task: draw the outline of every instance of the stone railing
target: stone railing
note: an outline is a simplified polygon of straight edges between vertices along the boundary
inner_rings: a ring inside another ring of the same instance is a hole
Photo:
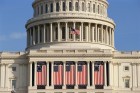
[[[31,22],[40,20],[44,19],[57,18],[63,18],[67,17],[66,18],[70,17],[74,18],[72,17],[79,18],[94,19],[104,20],[114,24],[114,22],[111,18],[107,17],[97,14],[93,13],[81,12],[64,12],[66,13],[62,12],[58,12],[60,13],[49,13],[41,15],[37,17],[32,18],[27,21],[27,25],[28,24]]]
[[[127,52],[119,51],[115,51],[114,53],[114,57],[140,57],[140,51],[133,51]]]
[[[43,54],[112,54],[112,51],[111,50],[107,50],[93,49],[94,50],[88,49],[90,50],[86,49],[88,50],[84,49],[85,50],[81,49],[62,49],[64,50],[60,49],[61,50],[57,49],[53,49],[55,50],[51,49],[53,50],[50,49],[46,50],[30,50],[29,54],[33,55],[31,54],[38,54],[36,55]]]

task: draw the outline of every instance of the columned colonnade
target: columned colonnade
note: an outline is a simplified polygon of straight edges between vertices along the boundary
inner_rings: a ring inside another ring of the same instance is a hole
[[[55,42],[77,42],[75,41],[82,42],[99,43],[105,44],[110,46],[114,47],[114,29],[106,25],[98,24],[94,23],[82,22],[56,22],[52,23],[49,23],[38,25],[28,28],[27,33],[27,43],[28,47],[34,45],[42,43]],[[71,32],[71,28],[75,28],[75,29],[80,31],[80,35],[73,34],[69,33]]]
[[[94,81],[94,61],[92,62],[93,61],[87,61],[87,71],[86,69],[87,73],[87,88],[95,88]],[[29,64],[30,73],[29,71],[30,76],[29,74],[30,78],[29,79],[29,87],[37,87],[36,79],[37,77],[36,73],[37,69],[37,62],[31,62]],[[49,62],[51,61],[46,61],[47,69],[47,78],[48,76],[47,80],[46,85],[47,83],[46,88],[46,89],[52,87],[50,88],[54,88],[53,81],[53,75],[54,63],[53,61]],[[107,72],[107,66],[107,61],[104,61],[104,87],[110,86],[113,81],[109,81],[110,78],[112,78],[112,74],[109,72]],[[64,74],[63,79],[63,89],[66,88],[65,77],[66,79],[65,75],[66,77],[65,73],[66,69],[66,62],[63,62],[63,69],[64,67],[63,72],[63,76]],[[78,86],[77,79],[78,61],[75,61],[75,70],[76,68],[75,77],[75,88],[79,88],[76,86]],[[49,65],[51,62],[51,85],[49,79],[50,78],[49,73]],[[90,66],[90,62],[91,62],[92,67],[91,71],[92,69],[92,84],[89,82],[91,82],[90,79],[91,81],[90,77],[91,79],[90,68],[89,70]],[[33,73],[32,67],[34,70],[34,77],[33,75],[32,71]],[[109,65],[111,65],[111,62],[108,62]],[[109,76],[107,76],[107,73],[108,73]],[[34,63],[34,67],[32,64]],[[32,79],[34,79],[34,83],[33,81]]]

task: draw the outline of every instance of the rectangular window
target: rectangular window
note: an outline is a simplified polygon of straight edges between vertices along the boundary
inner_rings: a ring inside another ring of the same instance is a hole
[[[50,12],[53,12],[53,3],[51,3],[50,6]]]
[[[41,14],[43,14],[43,5],[41,5]]]
[[[95,4],[93,4],[93,13],[95,13]]]
[[[125,66],[124,69],[125,71],[129,71],[129,66]]]
[[[130,84],[129,86],[130,80],[129,79],[125,79],[125,88],[130,88]]]
[[[80,10],[78,8],[78,2],[76,2],[75,5],[75,11],[76,11]]]
[[[16,80],[12,80],[12,88],[14,88],[15,90],[16,86]]]
[[[48,13],[48,5],[46,3],[46,13]]]
[[[12,71],[16,71],[16,67],[12,67]]]
[[[66,11],[66,5],[64,1],[63,4],[63,11]]]
[[[69,2],[69,11],[72,11],[72,2]]]
[[[59,2],[57,2],[56,5],[56,11],[59,12]]]

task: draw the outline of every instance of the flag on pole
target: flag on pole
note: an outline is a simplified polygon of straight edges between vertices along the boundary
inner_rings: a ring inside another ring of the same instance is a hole
[[[70,35],[71,34],[73,34],[80,35],[80,31],[76,29],[72,28],[71,29]]]

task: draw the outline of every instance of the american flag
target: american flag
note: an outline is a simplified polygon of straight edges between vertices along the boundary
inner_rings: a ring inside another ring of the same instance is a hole
[[[37,63],[37,79],[36,77],[37,81],[37,85],[46,85],[47,81],[47,74],[46,63]]]
[[[74,79],[75,75],[75,65],[66,65],[66,73],[65,71],[66,77],[65,75],[66,79],[66,85],[74,85],[75,84],[74,80],[75,81]]]
[[[97,85],[103,85],[104,83],[104,77],[103,79],[104,75],[104,71],[103,73],[104,69],[103,64],[98,64],[100,65],[96,64],[95,63],[94,70],[94,84]]]
[[[87,85],[87,66],[85,65],[78,65],[78,70],[77,75],[78,73],[77,78],[77,84],[80,85]]]
[[[54,85],[62,85],[63,83],[63,66],[61,65],[54,65],[54,71],[53,72],[54,76],[53,81]]]
[[[76,29],[72,28],[71,29],[70,35],[71,34],[73,34],[80,35],[80,31]]]

